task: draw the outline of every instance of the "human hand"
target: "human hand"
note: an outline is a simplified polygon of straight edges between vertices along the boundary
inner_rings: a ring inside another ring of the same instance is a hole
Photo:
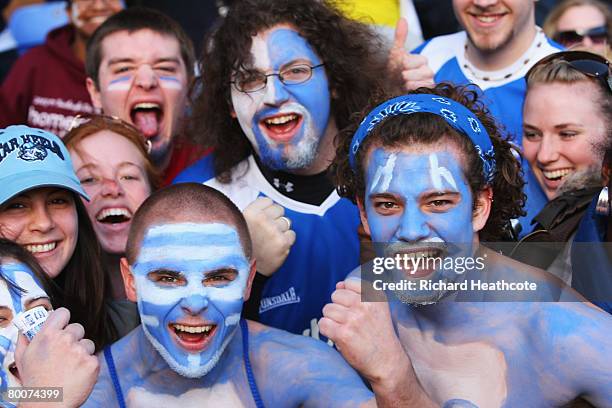
[[[76,323],[69,324],[70,312],[63,307],[51,312],[40,330],[29,344],[26,337],[20,332],[15,354],[15,361],[22,386],[27,387],[61,387],[63,391],[63,401],[56,406],[67,407],[78,407],[87,399],[97,379],[99,370],[99,363],[97,358],[94,354],[95,348],[93,341],[84,338],[84,329],[80,324]],[[53,403],[48,402],[35,404],[31,403],[23,404],[19,407],[55,407]]]
[[[388,304],[384,299],[374,302],[362,302],[362,280],[355,278],[350,278],[337,284],[332,296],[332,303],[326,305],[323,309],[323,317],[319,323],[320,332],[333,341],[348,363],[372,384],[384,381],[392,372],[392,368],[402,364],[401,360],[405,360],[404,364],[410,364],[409,358],[405,353],[394,330]]]
[[[427,57],[417,54],[411,54],[406,51],[404,46],[408,33],[408,23],[404,18],[400,18],[395,29],[394,41],[389,53],[388,63],[388,67],[392,75],[401,75],[402,82],[406,91],[410,91],[422,87],[434,87],[434,73],[429,67]]]
[[[290,229],[290,220],[284,216],[284,208],[266,197],[259,197],[245,208],[243,214],[247,222],[253,245],[253,249],[254,257],[257,262],[257,271],[263,275],[270,277],[281,266],[287,257],[291,247],[294,243],[296,239],[296,235],[294,231]]]

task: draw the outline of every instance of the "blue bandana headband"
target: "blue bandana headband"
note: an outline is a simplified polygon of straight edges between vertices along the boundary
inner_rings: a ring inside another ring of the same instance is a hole
[[[483,168],[486,184],[491,185],[494,179],[496,166],[493,146],[490,138],[485,128],[479,120],[469,109],[455,101],[444,97],[428,94],[407,94],[387,101],[375,108],[361,123],[351,142],[349,154],[349,162],[352,169],[356,170],[356,155],[362,143],[371,131],[387,117],[417,113],[430,113],[444,118],[447,123],[458,131],[467,135],[472,141],[483,164]]]

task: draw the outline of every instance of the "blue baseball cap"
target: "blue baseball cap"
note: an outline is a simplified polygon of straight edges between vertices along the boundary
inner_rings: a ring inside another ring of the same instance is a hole
[[[74,171],[68,150],[59,137],[53,134],[43,130],[22,125],[15,125],[0,130],[0,205],[22,192],[35,188],[52,186],[65,188],[79,194],[89,202],[89,198],[83,189]]]

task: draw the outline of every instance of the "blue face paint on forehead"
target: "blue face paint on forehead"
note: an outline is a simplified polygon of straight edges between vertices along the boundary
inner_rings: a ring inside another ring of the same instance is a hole
[[[471,244],[474,238],[472,205],[473,196],[462,169],[453,153],[439,149],[423,150],[412,152],[375,148],[370,154],[366,174],[366,194],[364,206],[373,243],[384,244],[385,255],[392,257],[397,253],[438,248],[442,250],[443,256],[471,256]],[[428,278],[452,280],[458,279],[453,271],[440,270]],[[397,279],[407,278],[399,273]],[[429,300],[429,294],[421,294]],[[412,291],[409,296],[415,296],[416,292]]]
[[[415,241],[436,237],[446,242],[472,242],[472,194],[461,167],[452,153],[448,152],[417,153],[395,152],[378,147],[370,155],[366,176],[366,189],[368,196],[365,203],[372,237],[376,242]],[[404,208],[401,214],[390,216],[380,216],[372,206],[371,197],[380,194],[391,194],[401,201]],[[460,204],[445,211],[437,211],[435,207],[423,205],[422,198],[426,193],[449,192],[460,194]],[[470,227],[466,234],[466,226]]]
[[[180,223],[152,226],[144,235],[139,253],[133,267],[140,313],[145,334],[173,370],[182,375],[191,378],[204,376],[216,365],[234,334],[239,319],[250,269],[236,229],[226,224],[214,223],[209,224]]]
[[[304,83],[286,85],[281,82],[278,76],[268,76],[266,89],[246,94],[232,88],[232,101],[237,117],[244,132],[262,161],[270,168],[284,170],[302,169],[310,166],[316,157],[321,140],[325,133],[330,119],[330,99],[329,86],[324,67],[313,69],[311,78]],[[280,26],[254,36],[251,51],[253,58],[253,69],[267,74],[279,71],[298,64],[316,66],[323,63],[309,43],[295,30]]]

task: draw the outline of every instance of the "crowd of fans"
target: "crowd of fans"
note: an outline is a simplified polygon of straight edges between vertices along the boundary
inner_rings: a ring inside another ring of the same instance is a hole
[[[52,29],[41,43],[1,67],[0,103],[0,405],[34,407],[51,393],[20,401],[15,387],[62,388],[61,399],[49,406],[268,406],[493,407],[612,406],[612,48],[612,6],[603,0],[460,0],[427,2],[416,0],[250,0],[187,2],[181,6],[117,0],[71,0],[65,3],[66,25]],[[0,1],[6,22],[17,8],[36,7],[39,1]],[[49,313],[44,323],[33,320],[41,307]],[[198,27],[189,10],[207,14]],[[8,26],[0,37],[0,52],[10,33]]]

